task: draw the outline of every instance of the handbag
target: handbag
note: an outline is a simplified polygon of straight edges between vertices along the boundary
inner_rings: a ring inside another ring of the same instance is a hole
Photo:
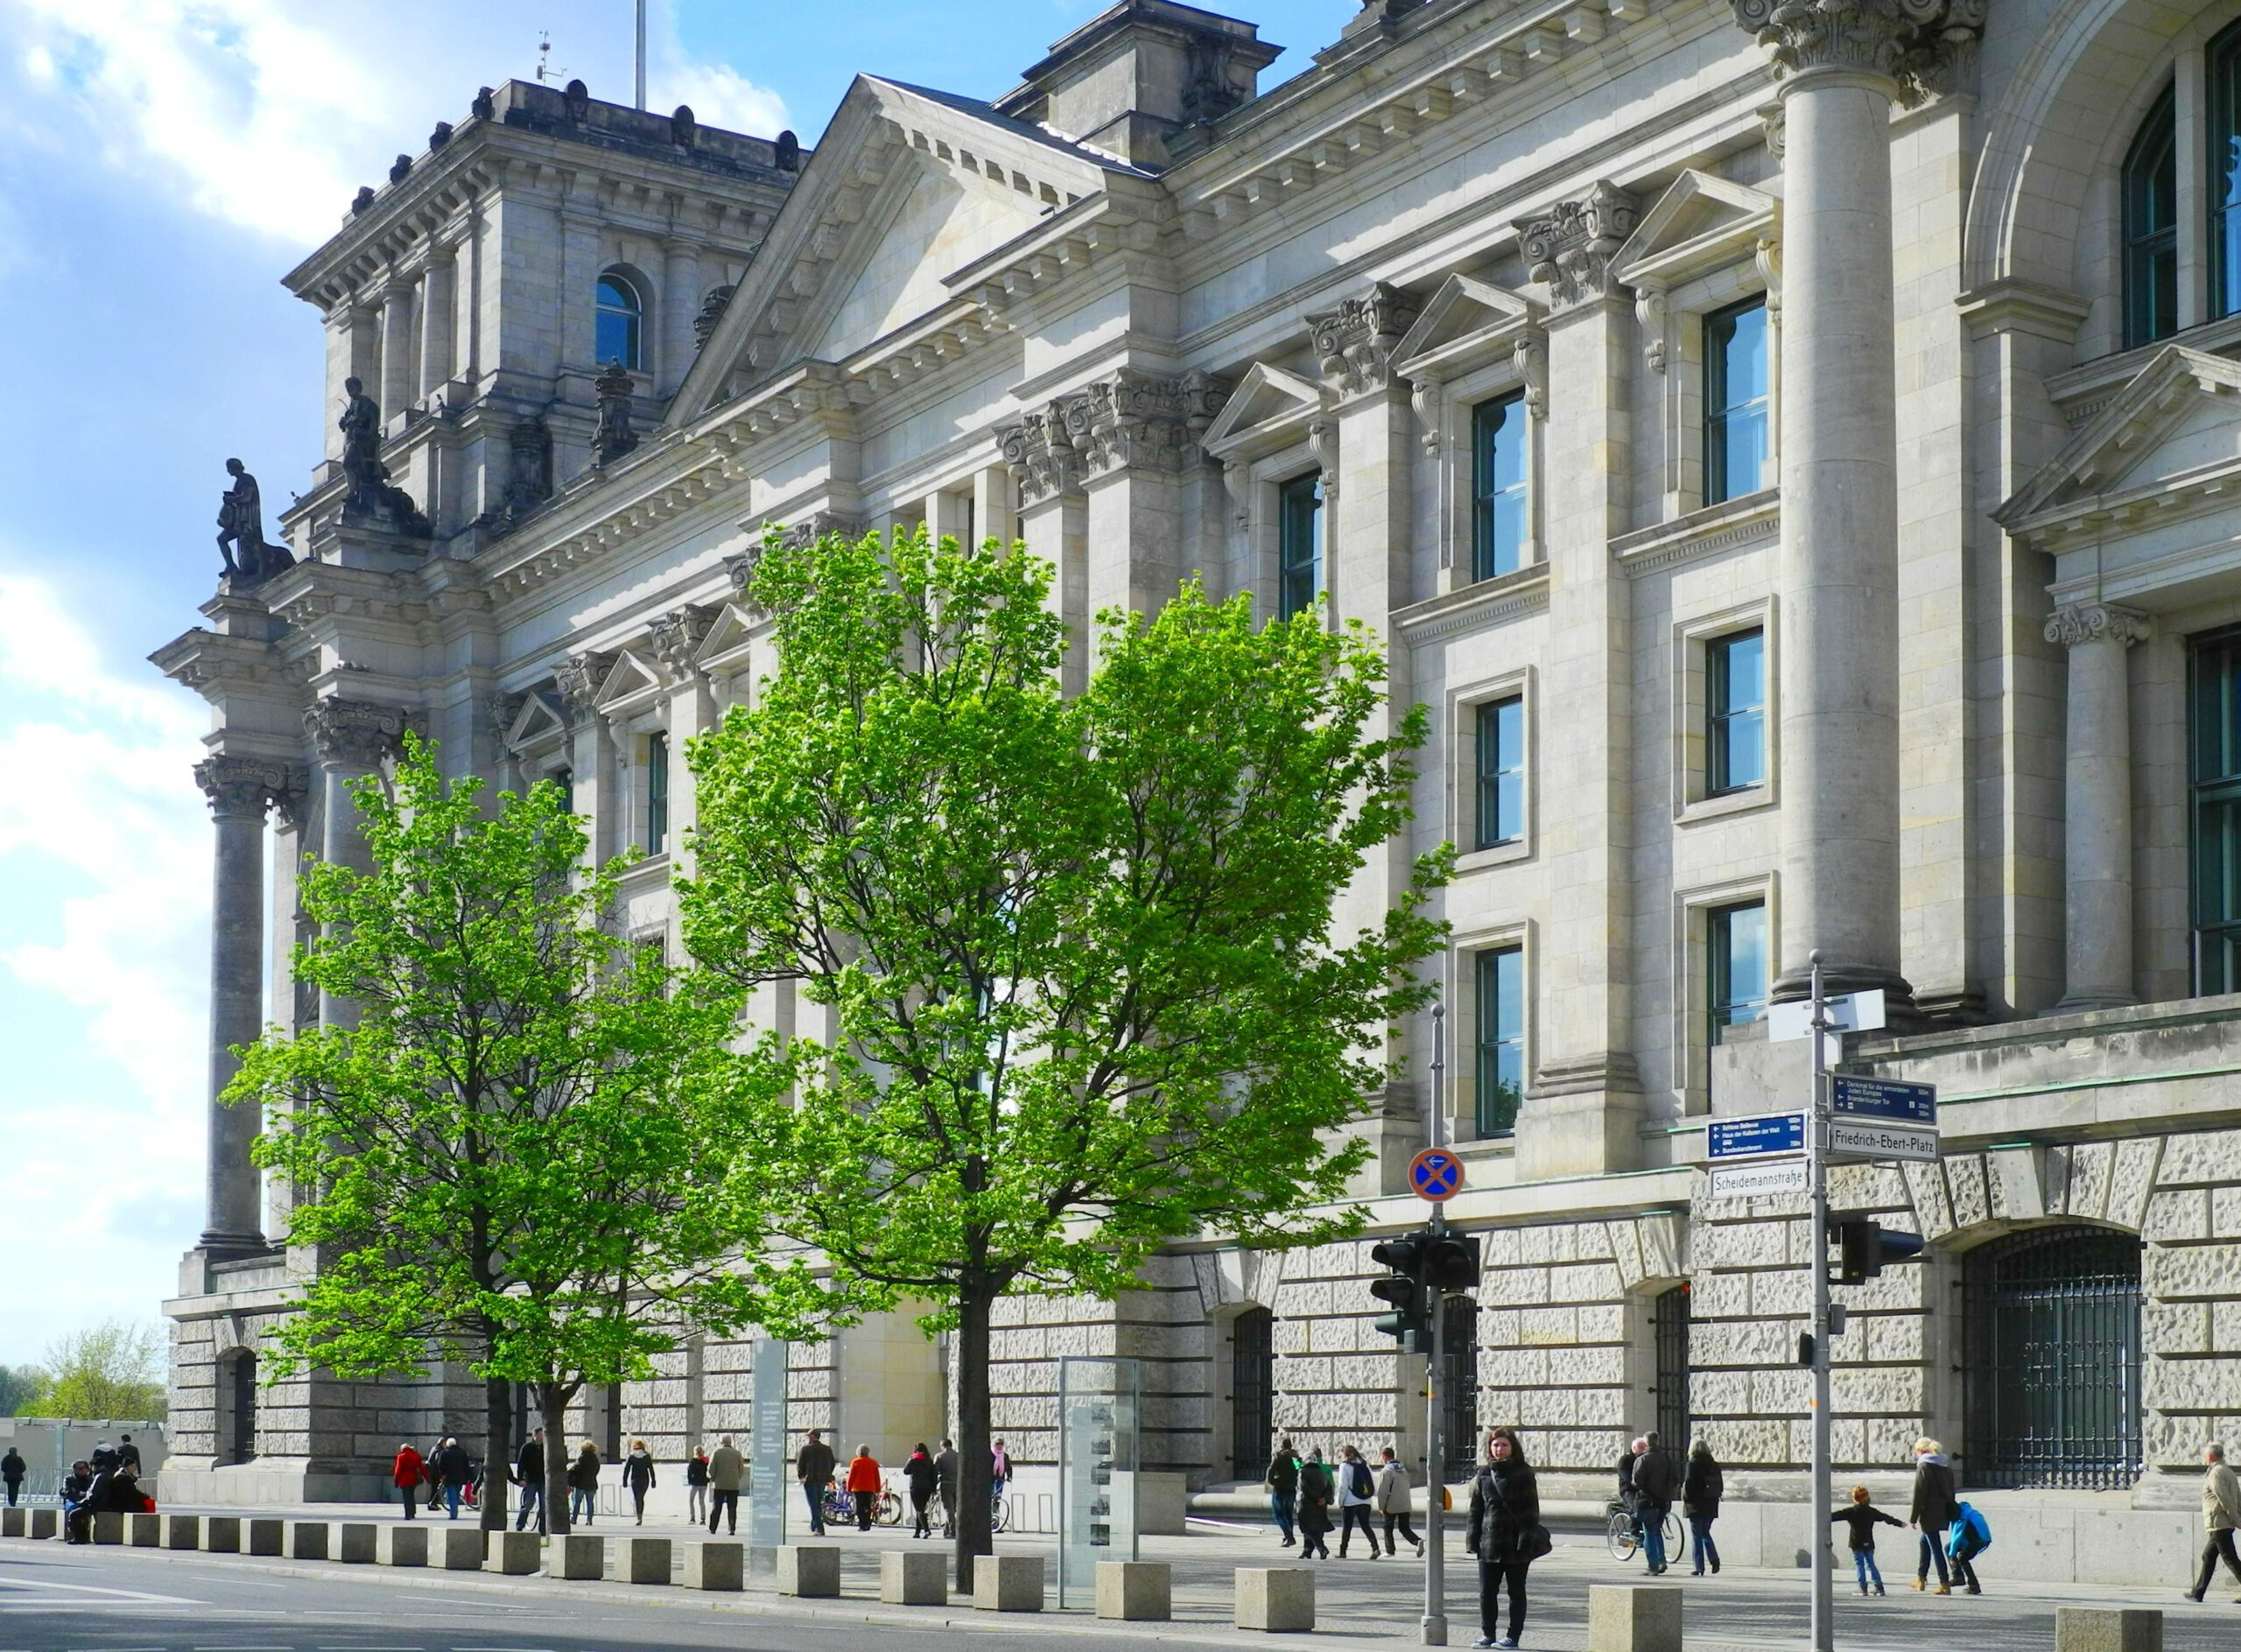
[[[1525,1532],[1519,1551],[1521,1558],[1530,1562],[1545,1557],[1553,1551],[1553,1537],[1544,1524],[1536,1522]]]

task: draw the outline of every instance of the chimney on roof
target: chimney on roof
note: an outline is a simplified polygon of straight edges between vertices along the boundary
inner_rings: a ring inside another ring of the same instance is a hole
[[[1000,113],[1037,123],[1141,166],[1156,170],[1168,162],[1167,138],[1190,126],[1215,120],[1255,96],[1257,74],[1283,49],[1258,39],[1257,25],[1164,0],[1122,0],[1053,45],[1049,55],[1025,73],[1022,84],[996,102]]]

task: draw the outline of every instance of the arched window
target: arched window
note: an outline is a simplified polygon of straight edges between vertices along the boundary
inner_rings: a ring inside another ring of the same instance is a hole
[[[1676,1467],[1690,1445],[1692,1424],[1690,1399],[1690,1290],[1686,1283],[1665,1290],[1654,1300],[1652,1311],[1654,1359],[1654,1425],[1662,1447],[1672,1455]]]
[[[1966,1432],[1963,1445],[1964,1483],[1980,1487],[2127,1490],[2142,1470],[2140,1245],[2134,1236],[2105,1229],[2073,1226],[2029,1230],[1985,1245],[1968,1255],[1964,1263]]]
[[[2122,180],[2124,264],[2125,343],[2129,348],[2167,337],[2178,330],[2177,182],[2174,88],[2167,88],[2141,123],[2125,160]]]
[[[247,1464],[256,1457],[256,1422],[257,1362],[254,1352],[242,1348],[228,1358],[220,1381],[221,1404],[216,1456],[222,1464]]]
[[[1259,1480],[1267,1471],[1274,1443],[1274,1318],[1268,1308],[1255,1306],[1242,1311],[1231,1323],[1232,1358],[1232,1472],[1236,1480]]]
[[[643,370],[643,325],[644,303],[635,284],[620,272],[609,271],[600,278],[597,292],[595,354],[599,364],[617,362],[629,370]]]

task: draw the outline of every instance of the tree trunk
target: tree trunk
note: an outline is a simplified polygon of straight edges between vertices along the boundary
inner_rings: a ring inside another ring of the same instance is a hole
[[[479,1500],[480,1525],[485,1532],[502,1531],[507,1528],[513,1424],[511,1384],[502,1378],[488,1377],[485,1379],[486,1421],[486,1446],[483,1457],[483,1483]]]
[[[959,1462],[954,1552],[958,1590],[969,1596],[974,1590],[974,1557],[993,1552],[991,1524],[992,1500],[991,1415],[989,1384],[990,1325],[996,1290],[986,1285],[968,1284],[960,1291],[958,1367],[959,1405],[957,1448]]]
[[[545,1433],[545,1521],[548,1536],[558,1539],[571,1530],[571,1512],[567,1474],[574,1460],[565,1428],[565,1410],[572,1392],[567,1385],[548,1381],[538,1386],[538,1403]]]

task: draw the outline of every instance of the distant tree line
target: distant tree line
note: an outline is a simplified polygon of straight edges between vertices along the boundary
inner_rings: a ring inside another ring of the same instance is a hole
[[[166,1417],[165,1339],[162,1329],[151,1324],[111,1320],[64,1335],[50,1345],[41,1365],[0,1366],[0,1417],[108,1418],[160,1421]]]

